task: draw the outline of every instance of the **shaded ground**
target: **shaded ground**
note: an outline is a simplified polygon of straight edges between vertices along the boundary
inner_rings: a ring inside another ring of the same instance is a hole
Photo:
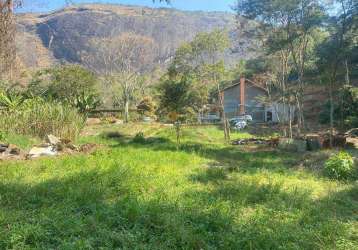
[[[28,162],[0,163],[0,249],[194,249],[358,249],[358,182],[336,182],[323,177],[320,172],[298,167],[303,156],[275,151],[268,148],[248,148],[222,144],[222,133],[216,127],[188,129],[183,130],[183,143],[178,149],[174,141],[175,135],[171,128],[160,126],[131,125],[120,127],[96,127],[97,135],[82,138],[82,142],[94,142],[106,146],[89,156],[81,155],[67,156],[56,159],[44,159]],[[133,143],[132,139],[138,131],[143,131],[147,139],[141,143]],[[251,136],[242,133],[233,135],[238,138]]]

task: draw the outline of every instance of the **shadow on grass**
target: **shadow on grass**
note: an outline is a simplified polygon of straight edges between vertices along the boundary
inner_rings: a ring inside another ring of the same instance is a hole
[[[147,138],[141,143],[135,143],[131,138],[128,137],[124,138],[118,138],[117,144],[110,146],[113,147],[129,147],[149,149],[155,151],[182,152],[193,154],[196,154],[211,161],[211,164],[215,166],[221,166],[226,168],[230,171],[257,172],[260,169],[266,169],[275,172],[288,172],[290,167],[294,165],[298,162],[298,155],[290,153],[280,152],[266,147],[261,150],[249,151],[245,151],[239,146],[222,146],[217,144],[185,142],[180,144],[179,146],[175,143],[167,138],[159,137],[151,137]]]
[[[334,195],[328,199],[314,201],[305,194],[284,191],[280,185],[264,185],[248,184],[244,182],[227,184],[218,182],[213,191],[203,192],[189,192],[179,201],[170,201],[158,194],[154,194],[149,198],[143,196],[143,190],[151,187],[133,183],[133,173],[129,170],[120,169],[114,167],[103,174],[95,171],[73,175],[65,178],[54,179],[33,185],[29,185],[14,183],[0,184],[0,225],[0,249],[25,248],[56,249],[97,249],[101,248],[116,249],[247,249],[276,249],[299,248],[303,249],[332,248],[335,244],[336,239],[347,235],[345,227],[339,223],[341,219],[345,221],[354,219],[357,203],[357,187]],[[255,214],[238,216],[238,212],[256,206],[262,207]],[[227,209],[226,201],[230,202],[236,209]],[[342,217],[338,214],[332,215],[333,211],[342,210]],[[296,203],[290,204],[291,199],[297,199]]]

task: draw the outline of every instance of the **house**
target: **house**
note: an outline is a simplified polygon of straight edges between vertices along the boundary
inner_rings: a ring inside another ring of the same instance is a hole
[[[227,118],[229,119],[243,115],[251,115],[254,122],[272,122],[289,121],[290,114],[293,119],[295,111],[293,107],[289,107],[280,103],[268,104],[263,101],[264,97],[268,96],[267,90],[259,85],[252,82],[244,78],[240,78],[242,79],[233,82],[234,84],[222,90],[222,93],[224,105],[224,110]]]

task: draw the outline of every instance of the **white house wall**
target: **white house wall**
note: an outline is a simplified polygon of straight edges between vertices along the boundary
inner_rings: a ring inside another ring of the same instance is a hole
[[[266,109],[266,119],[265,119],[267,122],[267,112],[272,112],[272,121],[275,122],[288,122],[289,120],[290,115],[291,113],[291,118],[293,121],[295,114],[295,112],[296,110],[294,106],[285,105],[280,103],[275,103],[271,106],[267,106]]]

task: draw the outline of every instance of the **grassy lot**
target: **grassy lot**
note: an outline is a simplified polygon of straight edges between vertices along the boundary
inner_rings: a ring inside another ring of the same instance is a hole
[[[301,155],[285,153],[262,148],[235,146],[227,146],[222,141],[223,133],[214,127],[200,128],[185,128],[183,142],[178,150],[174,141],[175,136],[172,128],[158,125],[153,126],[133,124],[121,127],[105,126],[87,128],[81,141],[104,145],[92,155],[79,155],[19,162],[0,162],[0,249],[358,249],[358,183],[353,181],[344,183],[327,179],[314,167],[315,161]],[[147,138],[145,142],[135,143],[131,139],[141,130]],[[251,137],[246,133],[236,133],[235,138]],[[313,167],[305,168],[307,160]]]

